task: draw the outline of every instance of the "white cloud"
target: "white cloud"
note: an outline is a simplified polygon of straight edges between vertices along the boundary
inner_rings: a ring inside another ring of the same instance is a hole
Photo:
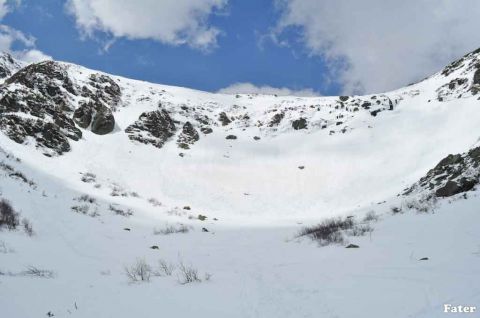
[[[480,0],[369,0],[355,1],[333,0],[276,0],[282,14],[276,30],[276,35],[281,35],[284,30],[291,27],[299,27],[303,42],[310,54],[324,56],[333,74],[344,87],[345,93],[383,91],[399,87],[432,74],[454,59],[480,46],[480,20],[478,16],[480,9]]]
[[[0,25],[0,51],[10,52],[14,57],[28,63],[33,63],[42,61],[52,59],[51,57],[45,54],[39,50],[35,48],[35,38],[30,36],[26,35],[20,31],[5,25]],[[14,44],[18,44],[24,48],[20,49],[13,50],[12,48]]]
[[[77,27],[85,36],[93,37],[96,31],[106,32],[115,37],[125,37],[131,39],[152,39],[170,45],[181,45],[185,44],[198,49],[207,50],[216,46],[218,37],[221,31],[215,27],[210,25],[208,20],[211,15],[225,7],[228,0],[93,0],[68,0],[66,7],[68,12],[74,16],[76,20]]]
[[[13,9],[11,8],[19,5],[21,1],[19,0],[0,0],[0,19],[4,19],[2,18]]]
[[[15,57],[29,63],[39,62],[39,61],[51,59],[52,58],[35,48],[35,38],[31,36],[27,35],[20,31],[3,24],[0,24],[0,51],[10,52]],[[0,0],[0,21],[10,12],[20,5],[21,1],[19,0]],[[15,44],[19,44],[24,49],[11,49]]]
[[[236,83],[224,88],[220,89],[217,93],[230,94],[264,94],[268,95],[289,96],[300,96],[304,97],[311,96],[319,96],[320,94],[311,89],[293,90],[285,87],[281,88],[277,88],[269,86],[257,86],[251,83]]]

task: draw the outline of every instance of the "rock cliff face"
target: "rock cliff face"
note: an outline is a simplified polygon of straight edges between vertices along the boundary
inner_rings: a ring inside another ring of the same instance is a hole
[[[139,142],[145,144],[151,145],[158,148],[162,148],[169,139],[174,136],[176,129],[174,122],[166,110],[163,109],[155,111],[142,113],[138,120],[134,123],[126,128],[125,131],[130,139],[130,140]]]
[[[92,75],[86,85],[80,86],[75,84],[69,74],[67,65],[52,60],[26,66],[7,77],[0,87],[0,128],[9,138],[18,143],[32,143],[47,156],[60,155],[70,150],[70,142],[82,139],[82,129],[91,128],[92,132],[99,134],[106,134],[113,131],[115,122],[112,110],[120,103],[121,92],[119,87],[110,77],[103,75]],[[0,71],[7,76],[14,71],[16,66],[22,65],[12,60],[8,62],[10,67]]]
[[[84,139],[90,132],[99,135],[107,135],[116,132],[124,134],[132,141],[161,148],[171,140],[181,149],[191,149],[200,138],[209,138],[219,130],[223,136],[232,135],[238,136],[240,131],[251,132],[248,140],[255,141],[260,139],[260,135],[275,137],[287,131],[299,134],[308,134],[325,129],[327,136],[348,133],[356,128],[350,125],[359,118],[369,117],[373,120],[380,120],[384,112],[393,112],[403,100],[421,94],[413,87],[390,93],[362,96],[320,97],[316,98],[270,97],[270,103],[263,109],[259,109],[256,100],[264,100],[266,96],[246,95],[230,96],[226,99],[212,94],[206,99],[197,100],[175,95],[152,85],[148,87],[132,81],[85,69],[75,65],[53,61],[49,61],[27,65],[5,54],[0,57],[0,130],[13,141],[23,144],[32,144],[47,156],[60,155],[71,150],[71,143]],[[445,102],[454,99],[473,97],[480,91],[480,51],[477,50],[452,63],[433,77],[437,86],[434,99],[438,102]],[[119,124],[116,115],[125,108],[131,109],[132,116]],[[136,105],[141,105],[141,111],[135,112]]]
[[[433,193],[438,197],[449,197],[454,195],[472,190],[479,182],[480,176],[480,147],[476,147],[467,152],[460,154],[451,154],[444,158],[440,162],[415,184],[403,193],[408,194],[416,192],[429,192]]]

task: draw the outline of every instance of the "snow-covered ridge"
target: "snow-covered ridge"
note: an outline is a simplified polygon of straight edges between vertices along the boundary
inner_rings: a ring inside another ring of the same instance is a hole
[[[441,317],[444,304],[474,306],[480,303],[478,183],[480,175],[478,92],[480,88],[479,52],[473,52],[422,82],[395,91],[377,95],[300,98],[259,95],[222,95],[126,79],[62,62],[45,62],[11,70],[0,87],[0,201],[0,210],[9,204],[18,214],[17,231],[0,226],[0,316],[16,318],[31,317],[212,317],[361,317]],[[352,224],[338,233],[337,244],[322,247],[298,234],[334,215]],[[131,274],[140,263],[145,279]],[[187,283],[184,273],[190,269],[196,278]]]
[[[237,217],[262,213],[262,219],[307,218],[342,212],[396,195],[416,181],[447,154],[467,151],[479,138],[474,132],[479,120],[475,108],[480,81],[478,52],[472,52],[424,81],[392,92],[363,96],[313,97],[279,97],[271,95],[233,95],[217,94],[132,80],[95,71],[73,64],[51,61],[30,65],[9,76],[0,88],[0,130],[8,139],[2,138],[2,145],[24,159],[46,172],[66,180],[70,187],[99,194],[98,188],[86,188],[78,179],[78,173],[92,173],[115,182],[146,197],[158,197],[175,205],[186,199],[200,208]],[[293,203],[285,208],[284,199]],[[121,175],[117,171],[129,171]]]

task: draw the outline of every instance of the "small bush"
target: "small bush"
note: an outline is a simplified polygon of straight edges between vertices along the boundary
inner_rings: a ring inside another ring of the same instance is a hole
[[[179,283],[183,285],[196,282],[201,282],[201,278],[200,280],[198,273],[198,270],[191,266],[187,265],[186,266],[183,262],[179,262],[179,274],[178,279]]]
[[[34,234],[33,227],[28,219],[24,218],[22,220],[22,225],[26,234],[29,236],[33,236]]]
[[[363,220],[366,222],[375,222],[379,220],[379,216],[377,215],[375,211],[371,210],[373,211],[369,211],[365,216]]]
[[[349,230],[354,227],[354,222],[353,218],[333,218],[324,220],[321,224],[314,226],[309,227],[305,227],[299,232],[298,236],[308,236],[317,241],[323,246],[331,244],[343,244],[345,241],[342,231]]]
[[[152,198],[148,199],[148,202],[152,205],[156,207],[162,206],[162,203],[155,198]]]
[[[191,229],[187,226],[183,224],[181,224],[177,226],[173,225],[165,225],[165,227],[161,229],[154,228],[154,235],[166,235],[178,233],[188,233],[190,230]]]
[[[175,270],[175,265],[172,264],[167,262],[166,261],[161,259],[160,261],[159,259],[159,275],[162,276],[170,276],[172,275],[174,270]]]
[[[109,205],[109,210],[114,212],[115,214],[126,217],[132,216],[134,214],[133,210],[132,210],[129,208],[125,210],[119,208],[114,206],[115,205]]]
[[[152,274],[152,269],[150,265],[143,259],[137,259],[136,263],[129,267],[127,265],[125,268],[125,272],[127,276],[131,282],[138,282],[140,281],[145,282],[149,282]]]
[[[14,230],[19,224],[19,213],[16,212],[8,201],[4,199],[0,199],[0,228],[5,226],[10,230]]]
[[[390,208],[392,213],[393,214],[397,214],[402,212],[402,208],[393,206],[393,207]]]
[[[86,172],[88,173],[84,173],[81,178],[81,181],[87,183],[91,183],[96,182],[96,175],[92,173]]]
[[[11,253],[15,252],[14,251],[13,249],[8,246],[5,242],[0,240],[0,253],[6,254]]]
[[[49,270],[40,269],[34,266],[28,266],[26,270],[21,273],[21,274],[29,276],[33,276],[43,278],[53,278],[55,275],[53,271]]]
[[[96,203],[96,199],[90,196],[85,194],[86,195],[83,195],[75,199],[76,201],[80,202],[84,202],[92,204],[94,204]]]
[[[88,214],[90,208],[89,205],[82,205],[78,206],[73,206],[72,205],[71,210],[77,213],[84,214],[84,215]]]
[[[352,229],[348,231],[348,235],[355,236],[363,236],[369,233],[373,232],[373,228],[369,225],[367,224],[365,225],[355,225]]]

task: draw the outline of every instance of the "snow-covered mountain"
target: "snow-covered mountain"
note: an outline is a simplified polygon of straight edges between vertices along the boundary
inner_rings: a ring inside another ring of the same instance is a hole
[[[0,308],[7,317],[70,317],[185,317],[193,315],[205,317],[439,317],[445,303],[480,306],[480,281],[479,268],[480,235],[476,229],[480,156],[478,125],[480,121],[480,50],[474,51],[423,81],[392,92],[362,96],[308,97],[216,94],[128,79],[53,60],[28,65],[5,54],[0,57],[0,193],[25,220],[24,228],[33,227],[33,235],[5,229],[0,232]],[[297,236],[309,227],[335,215],[346,222],[335,233],[336,244],[328,245]],[[132,284],[125,270],[140,258],[150,265],[150,284]],[[183,284],[188,266],[198,267],[201,283]],[[174,269],[171,277],[168,272],[170,262]],[[360,249],[343,249],[350,244]]]

